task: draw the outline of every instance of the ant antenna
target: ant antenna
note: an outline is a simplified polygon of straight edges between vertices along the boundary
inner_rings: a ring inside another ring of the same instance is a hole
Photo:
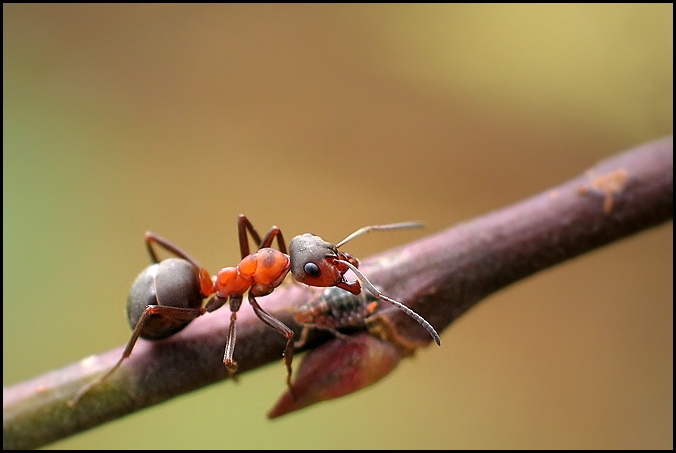
[[[350,240],[365,233],[367,233],[373,230],[392,230],[397,229],[416,228],[420,228],[424,227],[424,224],[419,222],[402,222],[398,223],[383,225],[376,225],[363,227],[348,236],[337,244],[336,243],[336,248],[339,248]]]
[[[425,328],[439,346],[441,345],[440,338],[438,334],[432,326],[425,319],[409,308],[401,303],[382,294],[366,277],[357,267],[347,261],[341,260],[336,261],[345,265],[354,272],[357,277],[368,291],[377,298],[382,299],[393,304],[412,318]],[[369,231],[366,226],[363,230]],[[409,224],[412,225],[422,225],[420,224]],[[400,226],[405,224],[396,224]],[[402,226],[401,228],[406,228]]]

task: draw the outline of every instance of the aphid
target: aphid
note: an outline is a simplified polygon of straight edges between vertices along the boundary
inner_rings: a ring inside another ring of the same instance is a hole
[[[357,295],[337,287],[328,287],[321,294],[308,302],[298,306],[294,312],[294,320],[303,326],[300,339],[295,343],[294,347],[299,348],[305,345],[311,328],[315,328],[327,330],[337,337],[342,338],[348,338],[337,329],[365,329],[365,319],[373,313],[377,307],[377,299],[369,293],[363,292]]]

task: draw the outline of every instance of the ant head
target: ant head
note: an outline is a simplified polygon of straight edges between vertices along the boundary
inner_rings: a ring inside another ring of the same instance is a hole
[[[327,287],[336,285],[344,281],[343,274],[347,271],[347,267],[340,262],[342,255],[338,250],[336,246],[311,233],[295,236],[289,243],[289,251],[291,263],[291,273],[298,282],[317,287]]]

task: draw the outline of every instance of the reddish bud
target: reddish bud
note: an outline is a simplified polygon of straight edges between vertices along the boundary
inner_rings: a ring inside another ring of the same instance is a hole
[[[333,399],[349,394],[366,387],[380,380],[396,367],[402,355],[395,345],[378,339],[366,333],[360,333],[346,339],[336,338],[319,346],[307,354],[300,366],[292,386],[296,399],[287,390],[268,414],[268,418],[275,418],[321,401]]]

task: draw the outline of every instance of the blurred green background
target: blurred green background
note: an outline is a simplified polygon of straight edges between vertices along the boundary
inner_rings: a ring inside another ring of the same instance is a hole
[[[142,234],[151,229],[180,245],[212,271],[239,262],[235,216],[245,212],[261,232],[276,223],[288,238],[309,231],[335,242],[363,225],[410,220],[426,221],[427,231],[385,233],[356,240],[347,250],[362,258],[528,197],[580,174],[600,159],[673,132],[673,5],[134,5],[13,5],[3,5],[3,385],[7,386],[125,343],[130,335],[123,309],[131,282],[148,261]],[[673,225],[667,224],[548,270],[488,298],[442,334],[443,346],[420,351],[379,384],[361,392],[271,422],[264,416],[285,388],[280,363],[242,376],[240,383],[222,382],[52,445],[56,448],[387,448],[673,448]]]

